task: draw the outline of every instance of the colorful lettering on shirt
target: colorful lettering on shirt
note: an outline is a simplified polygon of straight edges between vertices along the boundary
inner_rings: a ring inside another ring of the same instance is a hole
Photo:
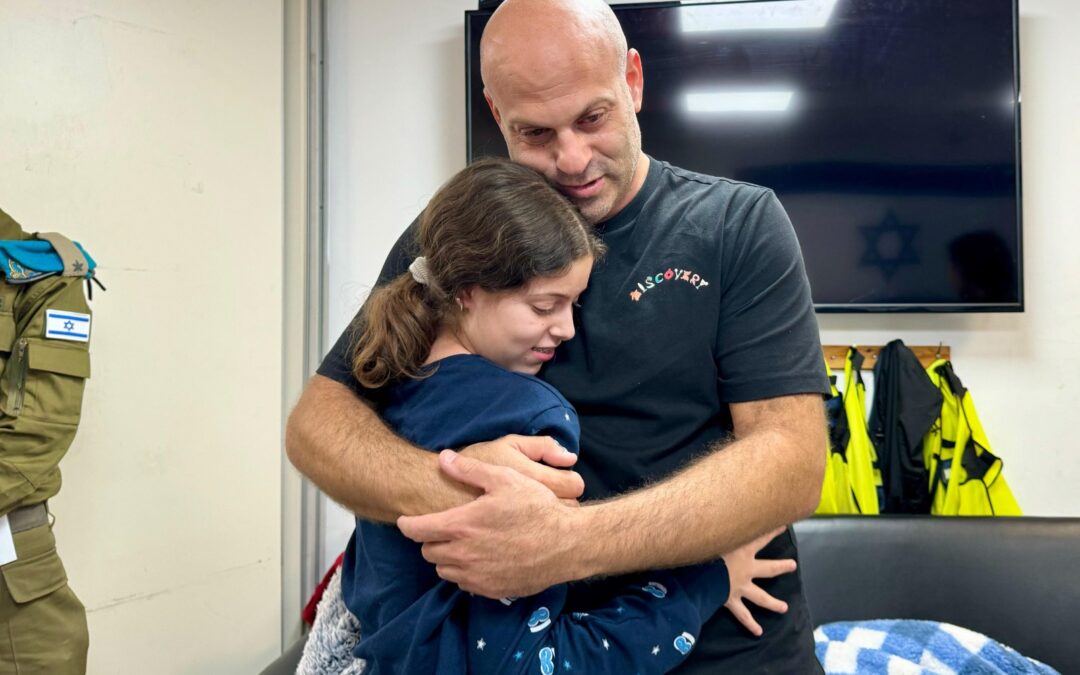
[[[668,281],[680,281],[688,283],[697,290],[704,288],[711,284],[699,274],[695,273],[691,270],[671,267],[662,272],[647,276],[642,281],[635,284],[636,288],[629,292],[630,299],[635,302],[639,302],[643,295]]]

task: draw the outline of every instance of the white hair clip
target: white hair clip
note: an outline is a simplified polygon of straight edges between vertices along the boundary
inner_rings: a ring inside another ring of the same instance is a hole
[[[428,285],[430,282],[430,274],[425,256],[418,257],[410,264],[408,269],[415,281],[422,285]]]

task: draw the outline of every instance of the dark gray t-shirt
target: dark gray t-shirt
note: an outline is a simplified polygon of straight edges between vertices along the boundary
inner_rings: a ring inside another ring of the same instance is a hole
[[[594,270],[575,319],[577,336],[557,349],[555,358],[540,374],[577,408],[581,425],[581,459],[576,467],[586,481],[586,498],[595,499],[623,492],[671,474],[731,431],[729,404],[797,393],[829,393],[817,327],[799,245],[789,219],[771,189],[690,172],[652,158],[646,180],[638,195],[614,218],[596,228],[610,250]],[[755,640],[723,610],[710,622],[681,672],[707,672],[708,663],[722,663],[733,672],[815,672],[811,629],[797,574],[761,585],[792,605],[787,615],[756,611],[766,636]],[[350,386],[361,395],[378,402],[379,392],[363,391],[350,373],[351,334],[346,330],[317,372]],[[415,253],[415,222],[395,245],[380,276],[380,284],[406,271]],[[764,552],[764,557],[795,557],[791,533],[779,536]]]
[[[828,392],[817,327],[798,243],[787,215],[772,192],[761,187],[693,173],[653,160],[644,186],[633,202],[600,228],[610,253],[593,272],[577,319],[578,337],[560,348],[542,376],[562,392],[580,412],[582,427],[582,470],[590,498],[621,492],[671,473],[732,429],[728,403],[754,401],[787,394]]]

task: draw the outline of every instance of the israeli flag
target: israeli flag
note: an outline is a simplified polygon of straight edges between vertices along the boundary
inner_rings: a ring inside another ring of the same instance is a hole
[[[80,313],[47,309],[46,314],[45,337],[49,339],[55,339],[84,342],[88,342],[89,338],[91,319],[90,315]]]

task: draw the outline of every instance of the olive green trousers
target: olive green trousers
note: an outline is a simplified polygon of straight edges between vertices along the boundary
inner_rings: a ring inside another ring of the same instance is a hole
[[[81,675],[85,674],[89,639],[85,608],[68,585],[66,573],[56,550],[55,540],[50,525],[44,525],[14,534],[17,560],[0,567],[0,675]]]

